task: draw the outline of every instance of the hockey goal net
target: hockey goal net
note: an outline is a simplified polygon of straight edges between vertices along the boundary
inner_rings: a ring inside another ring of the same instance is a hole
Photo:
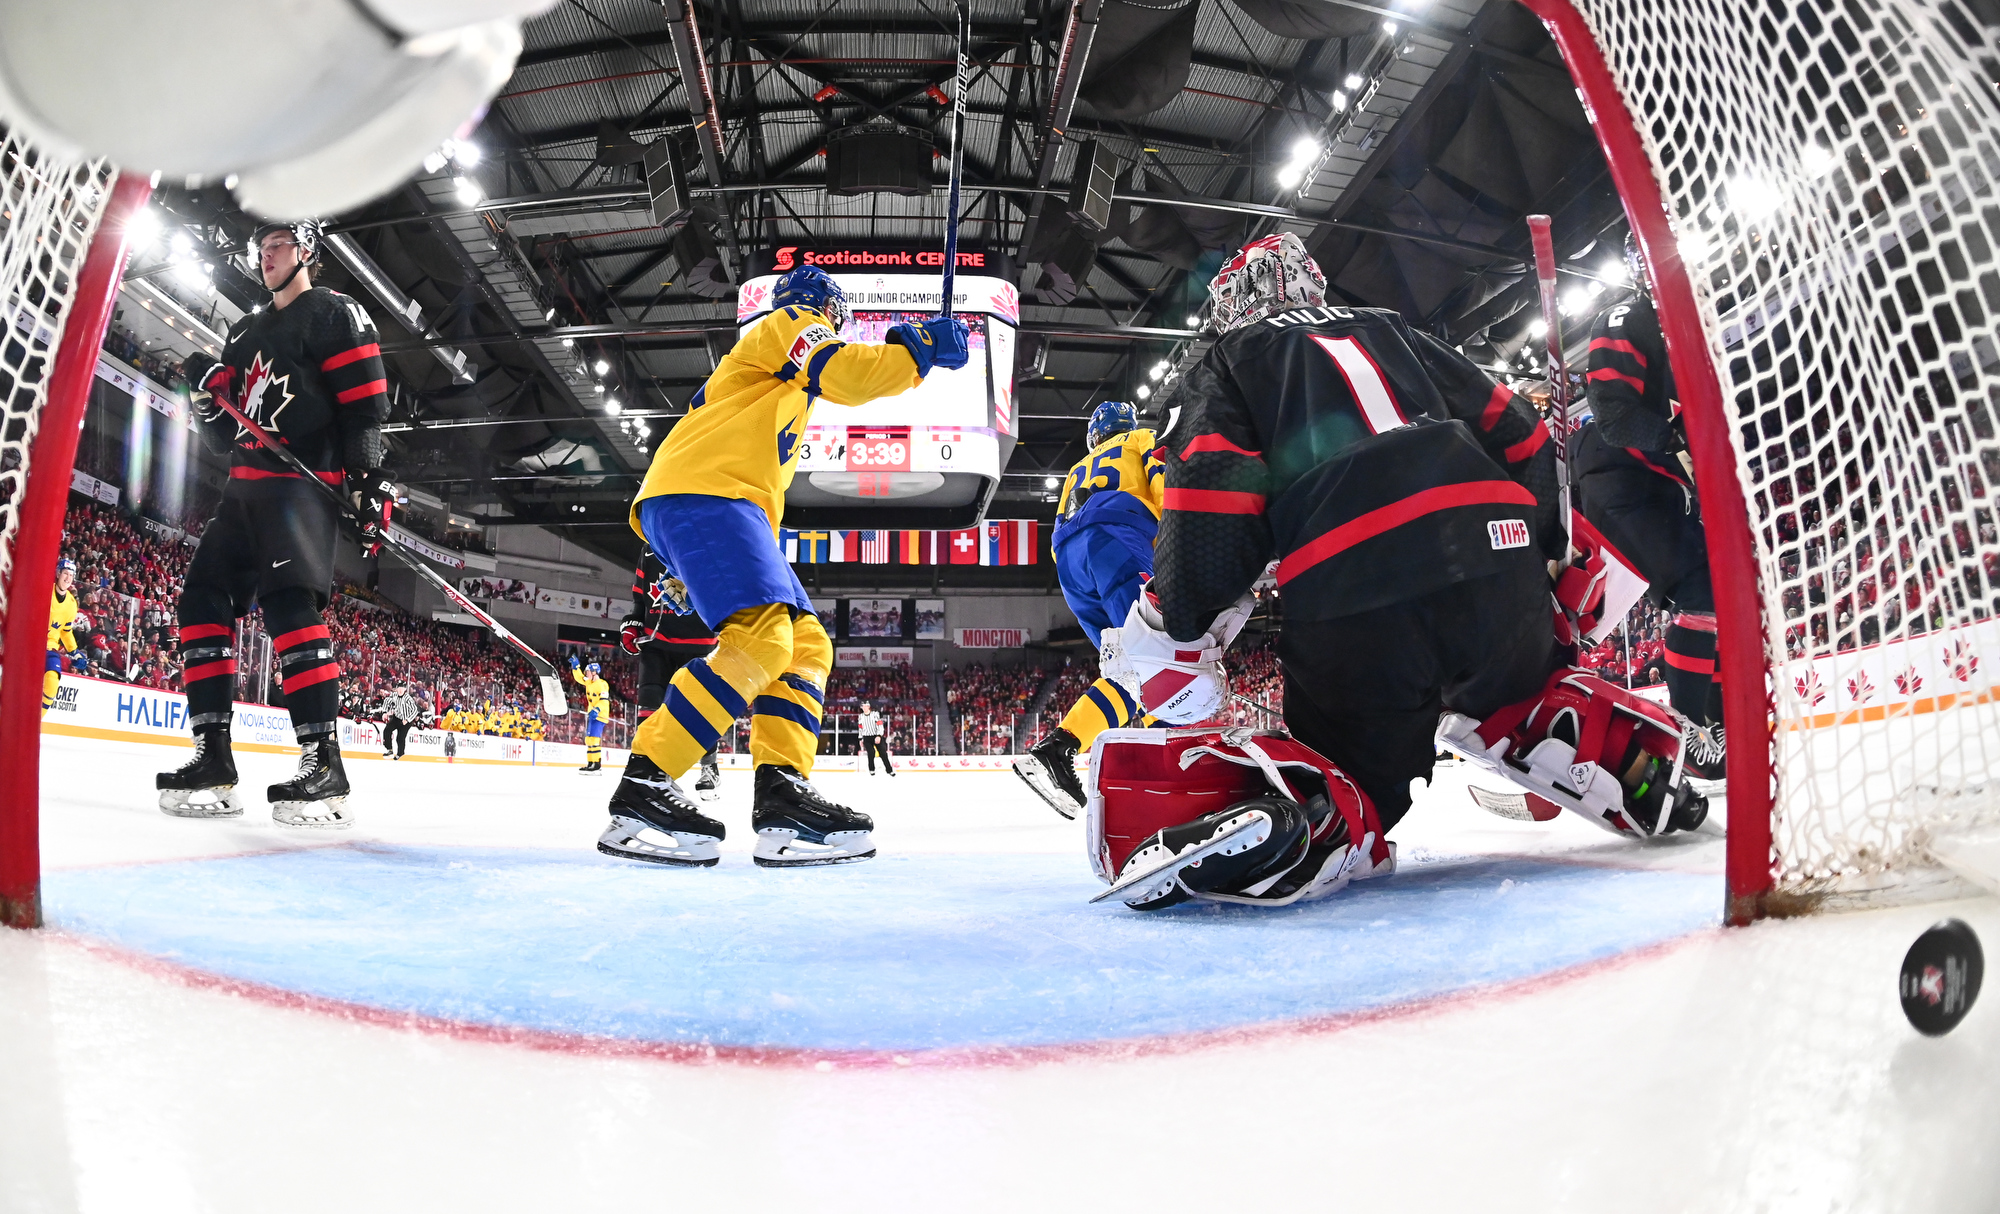
[[[109,164],[63,159],[0,127],[0,649],[0,923],[25,927],[39,924],[38,780],[40,699],[51,589],[77,442],[96,360],[124,261],[123,222],[150,192],[144,179],[121,181]]]
[[[1717,588],[1731,769],[1728,790],[1731,920],[1949,887],[1936,861],[1944,841],[2000,825],[2000,543],[1995,514],[2000,487],[2000,253],[2000,30],[1958,0],[1524,0],[1550,27],[1578,85],[1650,263],[1701,488]]]

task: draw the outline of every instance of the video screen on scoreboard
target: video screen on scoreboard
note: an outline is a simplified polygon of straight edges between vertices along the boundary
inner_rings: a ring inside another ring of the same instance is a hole
[[[900,395],[852,408],[824,405],[814,407],[814,423],[862,425],[890,423],[981,428],[990,425],[986,317],[974,314],[960,317],[967,323],[970,357],[965,367],[957,369],[934,368],[918,387]],[[898,323],[918,323],[930,317],[930,313],[856,312],[840,336],[851,342],[881,343],[891,327]]]

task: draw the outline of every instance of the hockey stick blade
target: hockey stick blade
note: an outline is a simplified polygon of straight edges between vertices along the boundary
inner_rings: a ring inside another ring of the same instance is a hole
[[[1561,814],[1559,806],[1536,794],[1515,792],[1501,792],[1476,786],[1468,786],[1468,791],[1475,803],[1496,816],[1517,821],[1548,822]]]
[[[1271,817],[1260,809],[1246,813],[1237,825],[1182,853],[1165,858],[1154,864],[1123,875],[1103,891],[1088,900],[1092,904],[1115,899],[1122,900],[1122,895],[1157,882],[1162,874],[1189,867],[1228,849],[1231,843],[1247,834],[1261,829],[1267,838],[1271,827]]]
[[[535,671],[541,686],[545,710],[552,716],[568,715],[568,708],[564,688],[553,664],[517,637],[419,558],[403,549],[393,538],[384,534],[381,547],[479,621],[498,638],[518,650]],[[288,463],[307,481],[333,500],[342,518],[353,526],[360,526],[338,491],[314,474],[299,458],[259,424],[251,419],[223,393],[211,393],[212,400],[262,445]]]

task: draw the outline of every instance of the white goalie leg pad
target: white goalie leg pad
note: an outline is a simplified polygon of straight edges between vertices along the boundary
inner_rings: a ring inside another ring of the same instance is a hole
[[[346,811],[346,796],[313,801],[272,801],[273,822],[283,826],[304,829],[346,829],[354,824],[355,818]]]
[[[162,790],[159,794],[159,809],[170,816],[195,819],[213,819],[239,817],[245,812],[234,785],[210,788],[186,790]]]
[[[1141,594],[1130,610],[1116,646],[1120,671],[1129,672],[1118,682],[1136,687],[1143,709],[1170,724],[1190,724],[1213,717],[1227,701],[1229,693],[1228,677],[1222,666],[1222,656],[1253,611],[1257,600],[1247,592],[1237,603],[1219,615],[1202,636],[1191,642],[1179,642],[1166,632],[1158,607],[1149,594]]]
[[[599,837],[598,850],[606,854],[658,863],[694,866],[711,866],[719,861],[719,839],[690,831],[668,832],[640,819],[613,813],[609,824]]]
[[[1616,834],[1646,834],[1624,809],[1622,785],[1595,763],[1577,763],[1575,748],[1554,737],[1538,742],[1526,756],[1525,768],[1506,761],[1511,739],[1504,738],[1488,747],[1478,733],[1481,721],[1450,711],[1441,717],[1437,735],[1438,746],[1462,757],[1474,767],[1506,780],[1527,791],[1518,803],[1504,795],[1473,796],[1484,807],[1503,816],[1523,820],[1548,821],[1565,808]]]

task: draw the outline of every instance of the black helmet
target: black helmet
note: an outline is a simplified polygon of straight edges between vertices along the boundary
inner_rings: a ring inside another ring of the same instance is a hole
[[[1635,232],[1628,231],[1624,239],[1624,256],[1634,289],[1643,295],[1650,295],[1650,286],[1647,264]]]

